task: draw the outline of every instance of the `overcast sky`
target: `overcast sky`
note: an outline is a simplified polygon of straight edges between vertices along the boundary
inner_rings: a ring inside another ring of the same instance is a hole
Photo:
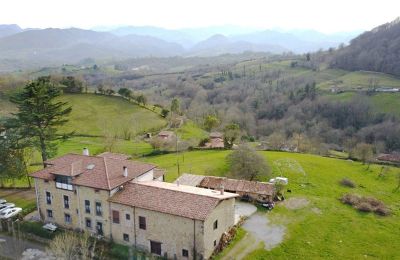
[[[243,0],[239,1],[233,0],[112,0],[63,0],[0,0],[0,24],[18,24],[24,28],[33,27],[45,28],[50,27],[70,27],[91,28],[95,26],[130,25],[142,26],[149,25],[171,28],[204,27],[220,25],[235,25],[265,29],[270,28],[293,29],[313,29],[323,32],[330,32],[364,30],[369,30],[376,26],[394,19],[400,15],[400,0],[388,0],[373,1],[337,0],[333,1],[315,0]]]

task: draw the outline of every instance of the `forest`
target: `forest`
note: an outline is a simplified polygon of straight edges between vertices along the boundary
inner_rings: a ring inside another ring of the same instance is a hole
[[[65,93],[89,92],[108,95],[120,94],[124,96],[126,90],[140,103],[145,102],[161,107],[165,111],[170,110],[171,101],[178,98],[180,105],[180,113],[207,130],[222,131],[228,125],[233,123],[239,125],[243,140],[259,140],[265,149],[298,151],[325,154],[330,150],[346,151],[351,153],[356,144],[361,144],[376,153],[400,151],[400,122],[397,114],[382,110],[373,100],[381,97],[373,90],[385,83],[386,77],[372,73],[358,78],[348,71],[334,69],[328,66],[330,51],[299,55],[290,54],[280,55],[269,55],[253,53],[234,55],[224,55],[212,58],[145,58],[98,64],[84,68],[70,65],[54,68],[47,68],[35,72],[16,75],[5,75],[1,77],[4,97],[23,82],[37,76],[51,74],[53,80],[64,87]],[[217,123],[210,128],[205,120],[210,116],[217,118]],[[393,85],[399,83],[397,78],[390,78]],[[355,82],[347,81],[351,76]],[[331,92],[338,87],[336,93]]]

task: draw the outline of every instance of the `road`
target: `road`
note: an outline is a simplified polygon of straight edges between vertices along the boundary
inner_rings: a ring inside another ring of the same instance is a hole
[[[28,249],[36,249],[41,251],[45,251],[45,247],[41,244],[22,239],[20,240],[14,238],[14,237],[7,235],[3,233],[0,233],[0,258],[4,257],[7,259],[22,259],[22,253]],[[31,258],[34,259],[36,258]]]

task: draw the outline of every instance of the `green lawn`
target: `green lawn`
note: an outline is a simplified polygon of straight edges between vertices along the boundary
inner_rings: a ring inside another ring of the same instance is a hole
[[[396,116],[400,116],[400,93],[378,93],[380,94],[373,95],[371,98],[373,104],[377,109],[379,112],[388,113]]]
[[[190,121],[185,122],[182,127],[180,127],[177,131],[179,138],[180,138],[184,140],[190,140],[197,141],[196,145],[198,145],[198,142],[202,139],[207,138],[209,134],[198,126],[192,121],[188,120]]]
[[[63,95],[60,99],[69,103],[72,107],[72,111],[69,117],[69,122],[64,126],[62,130],[67,131],[75,131],[75,134],[96,136],[113,135],[117,135],[122,138],[125,132],[130,133],[132,137],[139,133],[156,131],[165,126],[166,121],[157,114],[142,108],[119,97],[106,96],[90,94],[77,94],[75,95]]]
[[[363,258],[390,259],[398,258],[400,250],[400,243],[394,243],[398,240],[400,227],[400,191],[393,193],[397,183],[396,175],[400,172],[399,168],[391,168],[386,177],[378,178],[381,166],[373,165],[369,169],[361,163],[312,155],[280,152],[261,152],[272,166],[274,176],[279,172],[277,165],[282,165],[280,168],[285,176],[289,178],[288,188],[293,192],[287,194],[287,198],[294,197],[302,197],[307,199],[311,202],[306,208],[295,210],[290,210],[280,204],[268,215],[273,222],[286,225],[287,230],[283,243],[270,251],[266,251],[261,247],[249,255],[247,259],[291,259],[295,258],[308,259],[359,259]],[[197,151],[181,154],[179,158],[181,173],[188,172],[199,174],[208,174],[220,176],[226,174],[228,169],[226,163],[225,158],[229,151]],[[392,215],[385,217],[378,216],[371,213],[360,213],[349,206],[343,204],[338,200],[343,194],[348,192],[368,196],[372,196],[385,202],[392,211]],[[176,155],[171,154],[144,159],[167,169],[167,181],[173,181],[177,176]],[[352,179],[358,186],[353,189],[342,187],[337,183],[344,177]],[[304,170],[304,174],[300,169],[300,166]]]
[[[356,89],[361,88],[366,89],[371,87],[370,79],[374,79],[379,87],[400,87],[400,79],[387,74],[371,72],[365,72],[361,71],[351,72],[342,71],[343,74],[338,73],[337,70],[326,70],[333,73],[336,76],[329,80],[319,83],[318,87],[322,89],[328,89],[335,85],[342,89]],[[325,72],[323,71],[318,74]]]

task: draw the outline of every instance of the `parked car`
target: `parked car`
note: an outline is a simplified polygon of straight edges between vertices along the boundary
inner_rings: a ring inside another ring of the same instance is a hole
[[[7,201],[4,199],[0,199],[0,204],[5,204]]]
[[[6,209],[15,207],[15,204],[11,203],[3,203],[5,204],[0,204],[0,213],[4,210]]]
[[[53,232],[57,230],[57,226],[56,225],[51,223],[48,223],[44,225],[43,228],[49,231]]]
[[[272,210],[274,208],[275,204],[274,202],[269,202],[262,204],[263,207],[269,210]]]
[[[14,207],[13,208],[9,208],[4,210],[0,213],[0,219],[7,219],[16,215],[22,211],[22,208]]]

